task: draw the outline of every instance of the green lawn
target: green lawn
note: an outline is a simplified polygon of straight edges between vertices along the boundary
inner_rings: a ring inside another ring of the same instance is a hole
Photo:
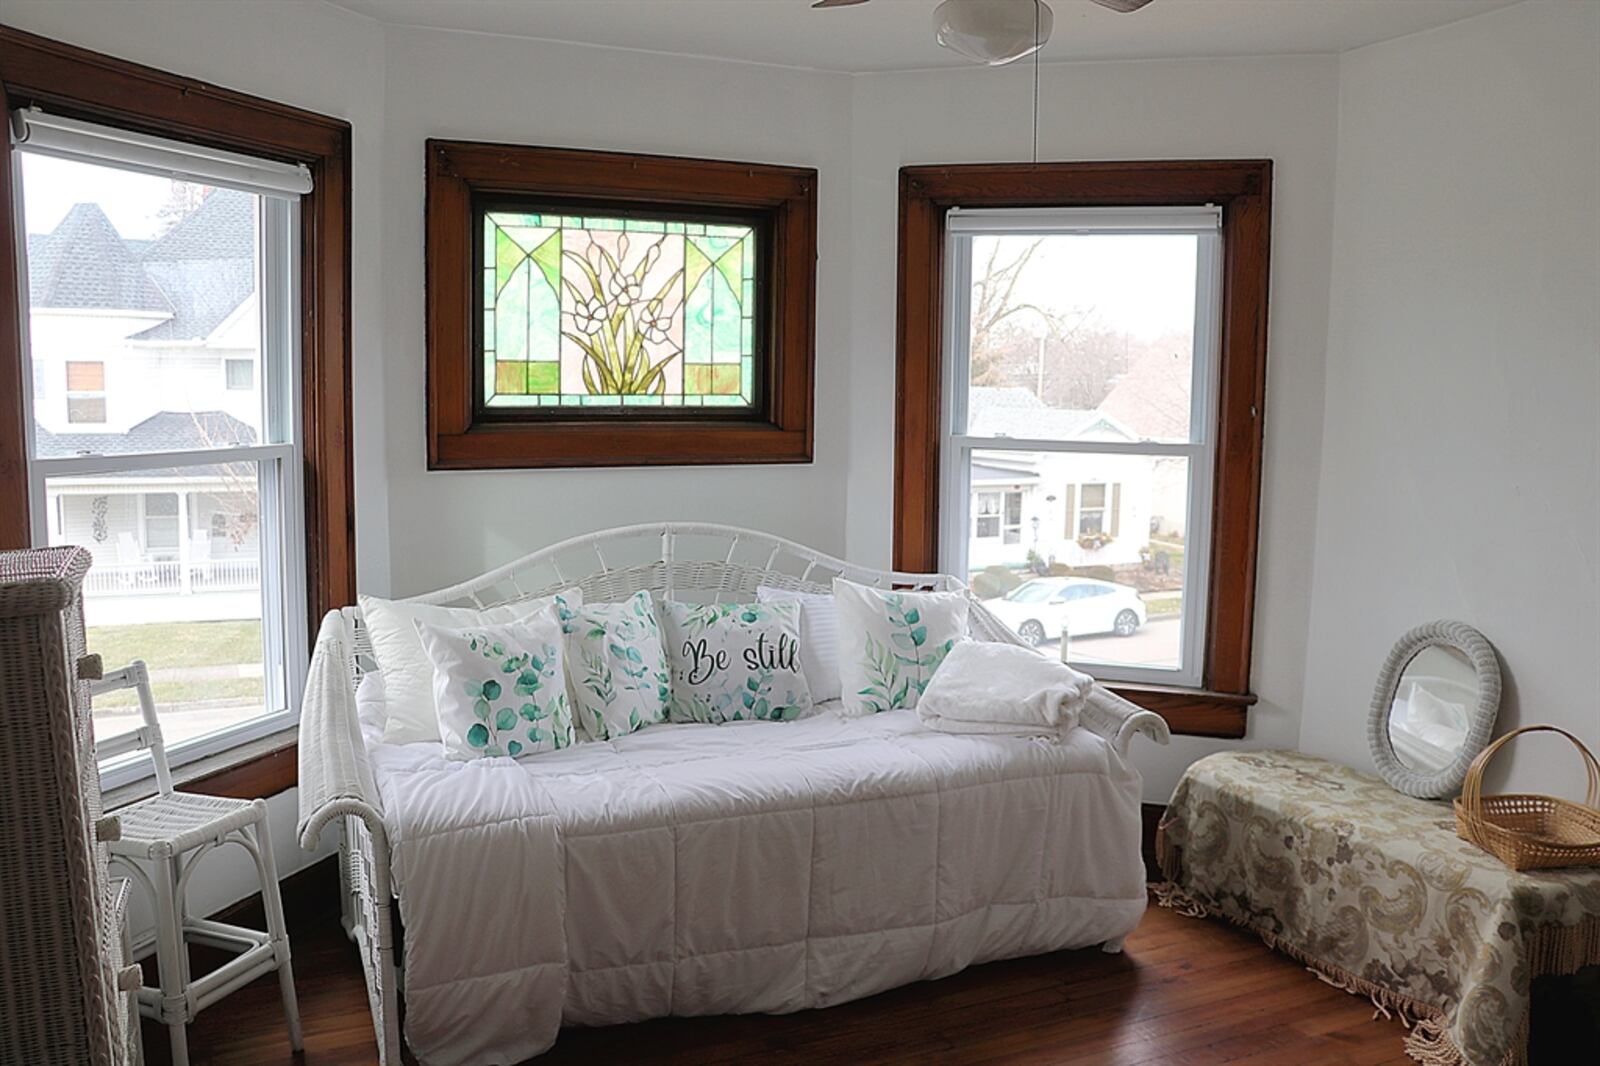
[[[261,630],[259,620],[234,621],[157,623],[87,628],[88,651],[101,655],[106,669],[113,669],[142,658],[153,672],[186,667],[218,667],[262,662]],[[230,698],[261,698],[264,693],[261,677],[227,677],[152,681],[152,691],[158,703],[167,704]],[[136,706],[136,696],[128,690],[96,699],[99,707]]]

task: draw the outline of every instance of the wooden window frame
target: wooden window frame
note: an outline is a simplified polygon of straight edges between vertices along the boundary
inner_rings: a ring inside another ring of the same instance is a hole
[[[315,188],[301,199],[300,259],[302,432],[304,464],[308,633],[315,635],[324,613],[355,602],[355,578],[350,325],[351,126],[349,122],[237,92],[0,25],[0,103],[7,111],[34,103],[65,116],[308,166]],[[0,302],[19,311],[0,322],[0,518],[0,548],[22,548],[32,544],[27,471],[28,440],[32,430],[24,416],[24,356],[21,308],[25,285],[12,252],[22,221],[15,213],[11,146],[0,170]],[[297,783],[293,745],[229,771],[231,780],[248,779],[251,795],[271,795]]]
[[[1201,689],[1114,682],[1112,690],[1162,715],[1177,733],[1229,738],[1245,735],[1247,708],[1256,701],[1249,689],[1261,486],[1271,215],[1271,160],[1172,161],[909,166],[900,170],[896,419],[893,555],[898,570],[938,570],[944,262],[947,212],[951,208],[1102,206],[1130,207],[1216,205],[1222,209],[1223,279],[1216,479],[1214,494],[1211,584]]]
[[[814,443],[814,350],[817,172],[807,168],[475,142],[428,140],[426,150],[427,437],[429,469],[462,469],[785,463],[811,462]],[[480,416],[475,398],[474,292],[479,278],[472,259],[474,204],[498,197],[535,197],[571,205],[595,204],[597,211],[628,204],[653,210],[724,211],[759,219],[773,237],[763,256],[770,282],[765,289],[764,387],[756,416],[547,415],[525,418]]]

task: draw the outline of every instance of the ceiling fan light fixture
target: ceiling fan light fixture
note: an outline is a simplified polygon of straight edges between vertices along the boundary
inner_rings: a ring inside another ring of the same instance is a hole
[[[1053,27],[1053,12],[1042,0],[945,0],[933,11],[933,26],[938,44],[970,59],[993,66],[1005,64],[1033,53],[1048,41]]]

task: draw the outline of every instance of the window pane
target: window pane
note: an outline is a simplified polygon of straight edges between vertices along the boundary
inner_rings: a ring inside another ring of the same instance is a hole
[[[751,226],[707,221],[575,216],[540,212],[488,211],[481,216],[481,282],[479,286],[483,404],[492,409],[514,408],[523,415],[545,408],[577,407],[618,413],[628,408],[749,408],[758,403],[757,234]]]
[[[82,391],[96,392],[103,391],[105,386],[104,362],[78,362],[70,361],[66,363],[67,381],[66,387],[69,392]]]
[[[258,196],[22,152],[35,432],[39,457],[182,450],[260,442],[263,404],[255,376],[237,377],[224,363],[232,357],[250,370],[259,356],[261,329],[256,270]]]
[[[92,425],[106,422],[106,400],[104,396],[70,396],[66,401],[67,423]]]
[[[225,361],[226,387],[230,390],[249,390],[254,388],[255,381],[254,364],[247,359],[229,359]]]
[[[101,654],[108,670],[141,658],[148,664],[165,741],[172,745],[256,718],[267,711],[263,641],[259,489],[255,464],[222,464],[160,471],[46,479],[47,514],[51,516],[50,544],[82,544],[95,559],[83,587],[89,652]],[[96,736],[109,736],[138,726],[136,695],[129,690],[95,699],[93,713]]]
[[[1081,441],[1189,440],[1199,237],[1192,234],[1053,234],[972,237],[970,312],[970,358],[967,431],[970,435]]]
[[[1183,666],[1182,619],[1185,598],[1185,526],[1188,511],[1188,459],[1162,456],[1062,452],[974,452],[970,468],[975,512],[980,498],[993,490],[1007,492],[1007,522],[1021,528],[1018,540],[982,537],[981,532],[968,543],[969,584],[988,608],[1027,640],[1056,651],[1063,626],[1069,633],[1069,661],[1091,668],[1096,663],[1179,671]],[[1010,523],[1010,497],[1018,499],[1018,522]]]

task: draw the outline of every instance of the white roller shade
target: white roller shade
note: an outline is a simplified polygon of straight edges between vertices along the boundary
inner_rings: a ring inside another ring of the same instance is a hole
[[[946,228],[950,234],[987,234],[1024,233],[1028,234],[1073,233],[1115,234],[1120,233],[1217,233],[1221,226],[1221,208],[1215,205],[1146,208],[1137,207],[1045,208],[949,209]]]
[[[52,115],[33,107],[13,112],[12,132],[18,146],[39,154],[103,165],[107,164],[184,181],[282,197],[299,196],[312,192],[313,184],[309,169],[304,165],[279,162]]]

